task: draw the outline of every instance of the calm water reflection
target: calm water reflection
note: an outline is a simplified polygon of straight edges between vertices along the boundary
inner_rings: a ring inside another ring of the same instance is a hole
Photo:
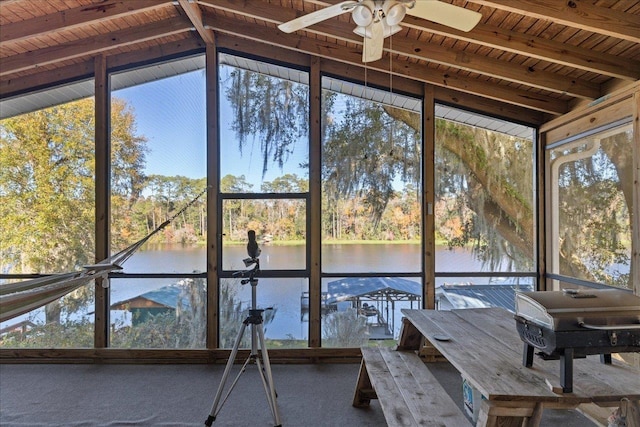
[[[339,244],[323,245],[322,250],[323,271],[328,273],[381,272],[420,272],[420,254],[421,248],[419,244]],[[147,245],[126,262],[124,272],[187,273],[206,270],[205,248],[201,246],[165,245]],[[260,261],[262,269],[305,269],[305,247],[301,245],[287,246],[261,245]],[[445,247],[438,247],[436,253],[436,271],[445,272],[486,271],[480,261],[468,250],[460,249],[449,250]],[[246,247],[242,245],[224,246],[223,269],[228,270],[244,269],[242,260],[247,257]]]
[[[322,246],[322,259],[325,272],[338,273],[375,273],[420,272],[420,248],[418,244],[338,244]],[[271,338],[285,338],[308,339],[308,323],[304,318],[301,308],[301,297],[308,289],[308,280],[304,278],[272,279],[259,277],[258,302],[259,307],[275,307],[277,311],[273,322],[266,326],[266,337]],[[161,245],[146,245],[123,264],[125,273],[190,273],[205,271],[205,248],[201,246]],[[260,263],[263,270],[280,269],[305,269],[305,246],[287,246],[261,245]],[[181,279],[142,279],[125,278],[110,280],[111,304],[130,299],[146,292],[177,283]],[[459,249],[452,251],[440,247],[436,254],[436,272],[460,272],[485,271],[482,264],[468,251]],[[225,246],[224,268],[228,270],[245,269],[242,261],[247,255],[245,245]],[[250,304],[251,294],[250,286],[242,286],[235,279],[237,293],[236,298],[246,305]],[[43,309],[12,319],[14,323],[34,315],[34,321],[44,321]],[[111,322],[131,317],[129,313],[113,310]],[[398,303],[393,323],[399,328],[402,304],[409,303]],[[327,283],[337,278],[329,278],[322,281],[323,292],[327,290]],[[94,307],[89,307],[84,314],[91,320]],[[474,278],[451,279],[447,281],[466,281]],[[445,278],[436,280],[437,286],[445,282]]]
[[[420,272],[420,245],[416,244],[347,244],[323,245],[322,256],[324,272],[341,273],[371,273]],[[273,279],[260,278],[257,291],[259,307],[275,307],[277,311],[273,322],[266,326],[266,337],[271,338],[285,338],[308,339],[308,324],[303,318],[301,307],[301,295],[308,290],[308,280],[304,278]],[[189,273],[206,270],[205,248],[201,246],[155,245],[139,251],[124,264],[124,273]],[[305,246],[287,246],[261,245],[260,265],[263,270],[278,269],[305,269]],[[116,303],[175,282],[179,279],[118,279],[111,282],[111,302]],[[482,266],[470,252],[462,250],[450,251],[442,247],[437,254],[438,266],[447,271],[481,271]],[[225,246],[224,267],[227,271],[245,269],[242,261],[247,255],[245,245]],[[246,304],[250,303],[251,287],[237,285],[237,298]],[[400,303],[396,306],[394,323],[398,328],[400,324],[400,310],[405,303]],[[327,282],[334,279],[323,280],[323,291]]]

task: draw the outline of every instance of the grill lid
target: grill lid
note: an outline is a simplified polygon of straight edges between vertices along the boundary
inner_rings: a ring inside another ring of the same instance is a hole
[[[640,297],[618,289],[604,289],[600,290],[588,290],[580,291],[576,290],[554,291],[516,292],[516,315],[550,329],[557,331],[560,319],[571,319],[584,321],[585,319],[596,320],[596,322],[619,322],[623,317],[625,322],[637,322],[640,317]]]

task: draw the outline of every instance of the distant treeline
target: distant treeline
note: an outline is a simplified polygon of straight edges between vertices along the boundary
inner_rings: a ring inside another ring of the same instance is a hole
[[[154,240],[169,243],[196,243],[205,241],[207,223],[206,195],[201,196],[197,201],[192,202],[206,187],[206,178],[193,179],[182,176],[169,176],[153,175],[148,177],[140,193],[135,199],[126,201],[114,195],[112,201],[112,238],[115,246],[123,247],[149,233],[185,206],[190,205]],[[415,189],[408,185],[405,190],[394,193],[379,221],[375,221],[372,210],[361,196],[343,200],[330,200],[325,197],[322,202],[322,230],[324,239],[345,240],[420,240],[420,205]],[[306,213],[305,199],[225,199],[222,205],[223,231],[226,241],[244,241],[247,229],[254,229],[260,237],[267,236],[274,241],[289,241],[304,240],[306,235]],[[308,188],[308,180],[289,174],[270,182],[264,182],[260,190],[269,193],[275,192],[304,193]],[[250,190],[243,176],[238,177],[227,175],[221,181],[221,193],[245,193]]]

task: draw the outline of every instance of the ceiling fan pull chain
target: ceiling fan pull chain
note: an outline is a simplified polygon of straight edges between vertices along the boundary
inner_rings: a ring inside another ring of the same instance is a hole
[[[364,81],[365,91],[365,95],[366,97],[367,87],[367,73],[368,69],[367,64],[368,63],[364,62]],[[366,50],[366,45],[367,44],[363,45],[363,49]]]
[[[389,103],[392,108],[394,107],[393,100],[393,83],[392,60],[392,56],[393,48],[392,41],[393,37],[392,34],[389,38],[389,53],[388,51],[389,59],[389,86],[390,96]],[[389,127],[389,137],[390,145],[389,156],[393,157],[394,152],[393,137],[395,121],[392,117],[391,124]]]
[[[363,99],[366,101],[370,101],[368,98],[367,81],[368,75],[368,71],[367,62],[364,62],[364,84]],[[364,127],[364,138],[367,143],[368,146],[368,127]],[[363,46],[363,52],[366,53],[367,46],[366,42]],[[364,157],[366,160],[366,154],[365,152]]]

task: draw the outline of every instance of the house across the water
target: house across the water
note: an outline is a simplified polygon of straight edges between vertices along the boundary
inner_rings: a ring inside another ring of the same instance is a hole
[[[111,306],[111,310],[125,310],[132,313],[132,325],[135,326],[147,321],[153,316],[169,313],[175,313],[179,300],[183,308],[189,307],[189,300],[187,296],[183,294],[184,287],[177,285],[168,285],[113,304]]]

